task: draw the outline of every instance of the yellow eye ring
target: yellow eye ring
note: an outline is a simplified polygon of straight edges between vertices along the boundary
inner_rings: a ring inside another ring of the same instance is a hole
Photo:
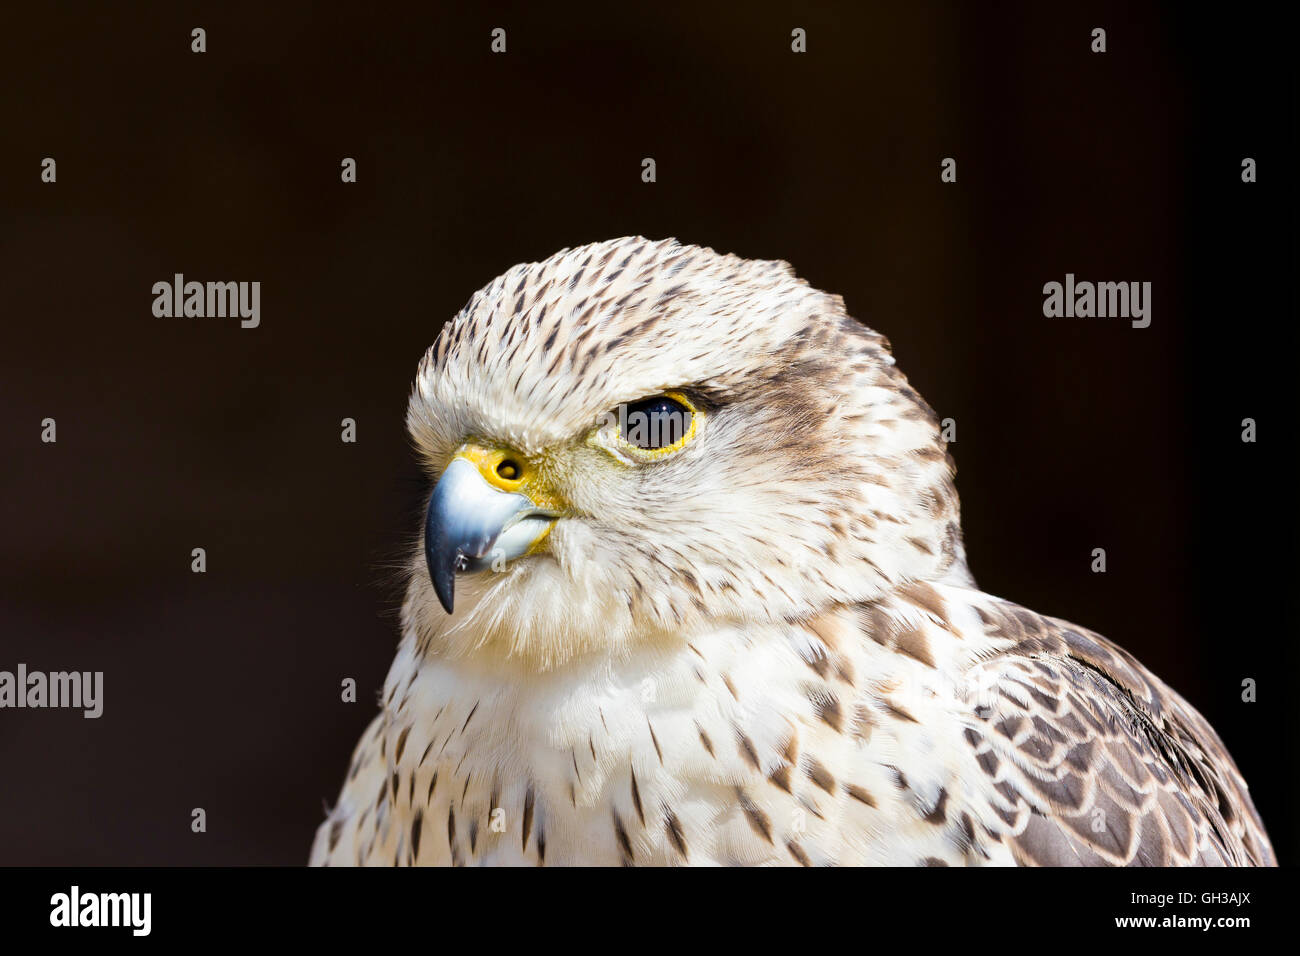
[[[679,391],[669,389],[656,398],[667,399],[683,407],[689,414],[689,421],[679,438],[667,445],[656,448],[645,448],[628,441],[623,434],[627,422],[626,403],[621,409],[619,425],[615,437],[620,450],[641,461],[652,461],[661,459],[679,451],[695,437],[702,414],[687,395]]]

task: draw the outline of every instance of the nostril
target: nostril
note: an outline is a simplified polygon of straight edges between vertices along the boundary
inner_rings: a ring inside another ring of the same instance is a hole
[[[516,462],[510,459],[505,459],[497,465],[496,471],[499,477],[505,480],[517,480],[520,476],[520,467]]]

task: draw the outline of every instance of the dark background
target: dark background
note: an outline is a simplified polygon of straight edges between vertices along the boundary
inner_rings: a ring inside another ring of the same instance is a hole
[[[513,264],[586,242],[639,232],[792,263],[813,285],[843,294],[853,314],[890,336],[901,366],[942,417],[954,417],[969,562],[983,589],[1099,630],[1132,651],[1208,716],[1236,755],[1284,862],[1297,861],[1293,473],[1278,464],[1294,414],[1293,92],[1284,32],[1263,10],[1083,4],[920,5],[814,12],[783,4],[629,6],[626,12],[503,7],[480,13],[422,3],[323,7],[158,2],[52,10],[26,3],[0,27],[0,247],[5,311],[0,331],[0,668],[104,670],[105,716],[94,722],[73,711],[0,711],[0,864],[301,864],[373,706],[397,640],[395,564],[415,535],[426,489],[402,430],[405,401],[419,357],[472,292]],[[151,285],[179,271],[189,279],[261,281],[262,327],[243,331],[235,319],[154,318]],[[1078,278],[1153,282],[1153,324],[1043,318],[1042,283]],[[488,52],[492,27],[508,29],[508,53]],[[359,444],[340,443],[341,418],[358,420]],[[1259,444],[1240,442],[1242,417],[1258,419]],[[339,182],[342,157],[358,160],[359,183]],[[1242,157],[1259,161],[1259,183],[1240,183]],[[1108,29],[1108,53],[1089,52],[1092,27]],[[208,573],[190,573],[191,548],[207,548]],[[58,184],[40,183],[42,157],[57,159]],[[1089,572],[1092,548],[1107,549],[1108,574]],[[958,159],[958,183],[939,182],[944,156]],[[208,53],[190,53],[192,27],[207,29]],[[794,26],[808,30],[808,54],[789,51]],[[40,421],[57,419],[58,444],[41,444]],[[360,702],[340,702],[342,678],[356,678]],[[190,832],[191,808],[206,808],[208,833]],[[658,183],[640,182],[645,156],[658,161]],[[1259,681],[1257,703],[1240,701],[1245,677]]]

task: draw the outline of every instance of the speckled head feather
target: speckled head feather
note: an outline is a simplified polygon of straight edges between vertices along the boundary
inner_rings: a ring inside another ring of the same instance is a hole
[[[516,266],[477,293],[445,328],[421,364],[408,413],[409,430],[435,478],[467,435],[510,447],[537,460],[574,509],[549,535],[546,560],[532,560],[466,585],[468,628],[445,625],[435,604],[421,626],[465,650],[469,642],[554,664],[586,649],[653,635],[699,617],[778,619],[810,612],[830,601],[866,600],[907,578],[965,574],[956,493],[934,415],[895,367],[886,339],[847,316],[842,298],[814,290],[784,262],[751,261],[672,241],[627,238],[562,251],[544,262]],[[696,394],[707,410],[695,441],[670,458],[642,465],[619,462],[587,441],[619,406],[672,389]]]

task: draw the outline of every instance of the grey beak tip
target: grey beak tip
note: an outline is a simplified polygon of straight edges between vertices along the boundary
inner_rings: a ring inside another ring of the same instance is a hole
[[[438,521],[435,511],[432,507],[426,520],[425,539],[425,558],[431,584],[442,606],[449,615],[453,612],[454,603],[456,560],[457,554],[450,553],[449,547]]]
[[[447,568],[446,573],[435,577],[431,576],[434,588],[441,604],[448,614],[453,613],[454,603],[454,572]]]
[[[425,558],[431,584],[444,610],[449,614],[453,612],[456,573],[485,570],[484,558],[510,526],[511,519],[532,510],[530,499],[516,493],[506,494],[488,485],[471,462],[458,457],[449,464],[431,492],[425,520],[424,537]],[[526,525],[516,524],[527,532],[505,552],[512,556],[524,553],[530,531]]]
[[[426,544],[426,562],[432,586],[442,606],[448,614],[452,613],[454,605],[455,575],[454,563],[444,562],[438,559],[437,552],[429,549]]]

